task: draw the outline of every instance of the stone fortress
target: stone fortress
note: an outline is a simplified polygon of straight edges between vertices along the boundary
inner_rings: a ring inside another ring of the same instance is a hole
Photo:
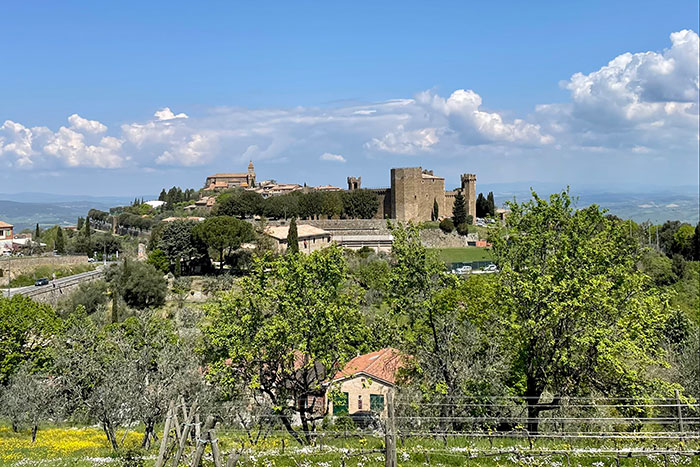
[[[451,217],[455,197],[460,190],[464,197],[468,215],[472,215],[476,220],[476,174],[461,174],[461,187],[456,190],[445,191],[445,178],[434,175],[432,170],[425,170],[420,167],[410,168],[391,168],[390,188],[369,189],[378,195],[380,204],[375,218],[389,218],[401,221],[411,221],[416,222],[431,221],[434,205],[437,201],[439,217]],[[361,177],[347,177],[348,191],[361,189]]]
[[[467,214],[476,219],[476,174],[462,174],[460,189],[445,191],[445,178],[434,175],[433,170],[425,170],[421,167],[410,168],[391,168],[390,188],[369,188],[369,191],[376,193],[379,199],[379,207],[374,219],[393,219],[404,222],[408,221],[419,222],[432,220],[434,202],[438,204],[438,214],[440,218],[451,217],[455,197],[460,190],[465,198]],[[297,184],[281,184],[271,181],[256,182],[256,176],[252,160],[246,173],[218,173],[207,177],[204,190],[215,191],[236,187],[257,192],[265,197],[283,194],[295,191],[340,191],[340,188],[329,185],[314,187],[308,187]],[[363,189],[361,177],[347,177],[347,191]],[[209,201],[214,202],[214,197],[204,197],[188,208],[194,209],[200,207],[210,208]]]

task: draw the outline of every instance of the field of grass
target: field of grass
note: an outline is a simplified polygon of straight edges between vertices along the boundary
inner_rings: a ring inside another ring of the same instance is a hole
[[[20,287],[34,285],[35,280],[39,278],[48,278],[50,281],[54,272],[57,278],[61,278],[77,274],[94,270],[97,266],[92,263],[85,263],[83,264],[76,264],[68,266],[57,266],[47,265],[38,267],[30,273],[20,275],[12,279],[10,286],[13,287]]]
[[[504,466],[615,466],[698,465],[698,441],[631,440],[617,443],[612,440],[573,439],[565,440],[543,439],[533,441],[532,448],[526,439],[504,438],[489,439],[485,436],[479,439],[458,437],[445,439],[433,437],[398,438],[397,447],[398,465],[403,466],[436,465],[451,466],[465,465]],[[25,430],[15,433],[6,425],[0,425],[0,466],[21,465],[83,466],[98,465],[154,466],[160,443],[156,443],[147,451],[138,450],[143,430],[138,427],[127,432],[120,430],[116,437],[121,440],[124,436],[124,446],[121,452],[116,453],[111,450],[101,429],[97,427],[47,427],[39,430],[36,441],[32,444],[30,430]],[[243,448],[239,465],[254,466],[365,466],[384,466],[383,438],[369,433],[352,435],[341,432],[327,432],[312,446],[300,446],[282,433],[276,433],[252,446],[245,433],[223,430],[216,432],[223,455]],[[693,458],[672,451],[696,452]],[[625,451],[616,464],[617,450]],[[210,455],[202,465],[213,465]],[[641,453],[645,449],[658,453]],[[658,451],[667,451],[665,457]]]
[[[482,261],[491,261],[492,259],[490,248],[482,247],[466,247],[462,248],[451,248],[433,249],[438,253],[439,259],[447,263],[463,262]]]

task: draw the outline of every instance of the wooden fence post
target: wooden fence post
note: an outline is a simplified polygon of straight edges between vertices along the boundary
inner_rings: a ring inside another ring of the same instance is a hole
[[[199,467],[207,442],[211,440],[207,439],[202,439],[202,437],[198,437],[197,441],[196,450],[192,460],[191,467]],[[210,415],[207,417],[204,428],[201,430],[201,434],[207,438],[209,437],[209,432],[211,428],[213,428],[215,422],[214,417]]]
[[[387,413],[388,417],[386,422],[385,439],[385,467],[397,467],[396,438],[394,413],[393,394],[393,390],[390,390],[387,394]]]
[[[195,400],[192,405],[189,414],[186,418],[182,436],[180,439],[179,447],[173,462],[173,467],[177,467],[184,452],[189,436],[192,426],[194,415],[198,408],[198,402]],[[187,410],[184,407],[184,400],[183,403],[183,410]]]
[[[212,428],[208,430],[208,434],[209,442],[211,445],[212,454],[215,466],[216,467],[223,467],[221,463],[221,455],[218,443],[218,439],[215,428],[212,425]]]
[[[163,437],[161,441],[161,445],[159,451],[158,457],[155,464],[155,467],[162,467],[165,463],[165,456],[169,439],[169,434],[171,427],[172,419],[175,405],[174,401],[171,400],[165,423]]]
[[[679,427],[679,431],[684,434],[684,424],[682,412],[682,408],[679,390],[675,390],[675,396],[676,400],[677,412]]]

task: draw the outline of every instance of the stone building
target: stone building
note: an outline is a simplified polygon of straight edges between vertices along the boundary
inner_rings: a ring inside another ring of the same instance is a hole
[[[431,220],[435,201],[438,205],[439,217],[451,217],[455,197],[458,191],[462,192],[465,198],[467,214],[476,218],[476,199],[475,192],[476,174],[461,174],[461,187],[457,190],[445,191],[445,178],[434,175],[433,170],[425,170],[420,167],[413,168],[391,168],[390,188],[371,189],[379,197],[379,208],[375,218],[389,218],[401,221],[409,221],[418,222]],[[361,177],[347,177],[349,191],[361,189]]]
[[[246,188],[255,186],[255,179],[256,175],[252,161],[250,161],[247,173],[218,173],[207,177],[205,184],[205,189],[215,191],[230,188],[237,187]]]
[[[307,254],[325,247],[331,243],[331,234],[325,230],[305,224],[297,224],[297,231],[299,251]],[[289,225],[281,225],[277,226],[268,226],[265,231],[265,234],[274,240],[277,252],[281,254],[285,253],[288,247],[287,238],[289,231]]]

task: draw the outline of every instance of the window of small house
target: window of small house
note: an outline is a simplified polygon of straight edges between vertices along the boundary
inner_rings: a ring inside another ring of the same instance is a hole
[[[384,409],[384,395],[372,394],[370,396],[370,410],[374,411],[375,412],[382,412]]]

